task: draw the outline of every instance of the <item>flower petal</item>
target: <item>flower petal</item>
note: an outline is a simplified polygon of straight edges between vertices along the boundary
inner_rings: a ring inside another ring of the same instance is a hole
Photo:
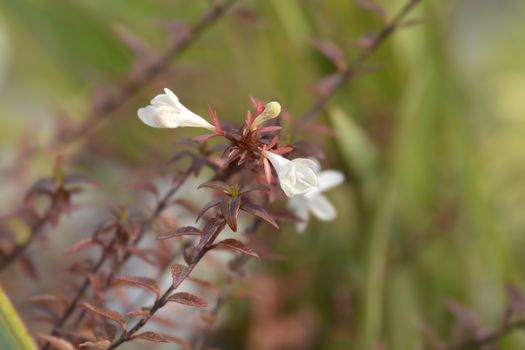
[[[286,170],[289,165],[290,162],[291,161],[277,154],[268,151],[264,151],[264,156],[270,161],[272,165],[275,169],[276,170],[277,174],[282,173]]]
[[[172,101],[167,95],[163,94],[160,94],[156,96],[150,102],[152,106],[159,107],[171,107],[175,108],[176,107],[172,102]]]
[[[308,203],[304,197],[300,196],[296,196],[289,199],[287,205],[290,210],[294,212],[294,213],[301,221],[296,223],[295,228],[298,233],[303,233],[308,225],[310,214],[308,206]]]
[[[307,167],[311,169],[315,172],[318,168],[319,166],[318,162],[315,161],[311,159],[303,158],[296,158],[292,160],[295,164],[302,166]]]
[[[279,179],[280,186],[288,197],[305,194],[317,186],[317,176],[314,170],[316,163],[310,159],[300,158],[289,160],[277,154],[268,151],[264,151],[264,155],[271,163],[275,169]]]
[[[139,118],[147,125],[151,127],[157,127],[155,128],[162,127],[157,124],[157,123],[155,119],[155,113],[156,107],[150,106],[146,106],[148,107],[140,108],[137,113]]]
[[[177,105],[180,104],[178,97],[169,89],[168,88],[164,88],[164,91],[167,98],[171,101],[173,105]]]
[[[344,176],[342,172],[335,170],[326,170],[321,172],[317,174],[318,180],[318,189],[322,192],[329,190],[339,185],[344,182]]]
[[[319,194],[313,198],[308,199],[308,206],[310,210],[316,218],[317,217],[319,220],[326,221],[334,220],[337,214],[336,210],[332,204],[328,200],[324,195]]]

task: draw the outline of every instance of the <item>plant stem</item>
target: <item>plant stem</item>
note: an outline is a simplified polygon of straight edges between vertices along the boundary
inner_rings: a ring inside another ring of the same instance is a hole
[[[217,227],[205,245],[204,245],[195,253],[193,261],[189,265],[184,271],[163,294],[153,305],[146,316],[143,316],[141,320],[131,329],[124,333],[107,348],[107,350],[111,350],[116,348],[126,342],[133,340],[133,336],[154,316],[156,312],[160,309],[167,303],[170,296],[182,283],[191,273],[204,256],[217,237],[224,228],[225,226],[225,221],[223,219],[218,229]]]
[[[347,82],[351,80],[360,67],[395,31],[402,23],[403,20],[406,16],[421,0],[409,0],[401,10],[388,22],[382,28],[372,41],[370,45],[365,49],[341,72],[336,76],[335,81],[330,87],[328,91],[319,98],[315,102],[303,115],[301,119],[305,121],[311,120],[321,112],[325,106],[337,91]]]
[[[503,326],[499,329],[477,338],[468,340],[457,345],[453,345],[444,349],[447,350],[462,350],[482,348],[494,343],[502,338],[506,336],[510,333],[516,330],[525,328],[525,320],[522,319]]]
[[[131,243],[131,246],[136,246],[141,240],[145,232],[147,232],[161,213],[166,207],[169,201],[181,186],[187,179],[191,173],[193,166],[193,162],[182,174],[183,177],[177,186],[171,188],[157,204],[150,218],[146,222],[141,231]],[[91,281],[86,277],[80,288],[75,295],[75,296],[66,308],[63,315],[53,328],[51,335],[55,336],[59,333],[59,329],[63,326],[72,315],[82,297],[84,296],[87,291]],[[131,253],[127,252],[121,262],[117,266],[113,268],[105,283],[104,288],[108,288],[111,284],[115,275],[132,255]],[[91,273],[96,274],[100,269],[104,263],[112,254],[103,253],[96,265],[92,269]],[[49,349],[49,342],[42,348],[45,350]],[[77,320],[78,323],[83,317],[84,313],[82,313]]]
[[[15,246],[9,254],[2,258],[0,262],[0,273],[6,269],[19,258],[21,257],[26,250],[36,238],[38,236],[42,233],[44,228],[53,214],[53,212],[55,209],[54,205],[50,205],[43,216],[36,221],[31,227],[29,236],[27,240],[21,244]]]
[[[18,155],[17,159],[23,160],[27,160],[42,150],[55,150],[70,143],[86,137],[103,121],[109,119],[102,117],[109,116],[124,105],[142,89],[170,67],[170,61],[184,52],[199,40],[204,33],[216,23],[238,0],[225,0],[224,3],[215,4],[205,13],[200,18],[189,30],[189,34],[176,41],[157,59],[152,62],[138,75],[130,77],[127,81],[122,84],[116,93],[107,97],[99,104],[97,108],[93,108],[85,117],[85,121],[61,137],[56,139],[46,146],[42,147],[36,146],[28,147]],[[8,172],[13,169],[5,170]],[[16,165],[11,168],[17,168]]]

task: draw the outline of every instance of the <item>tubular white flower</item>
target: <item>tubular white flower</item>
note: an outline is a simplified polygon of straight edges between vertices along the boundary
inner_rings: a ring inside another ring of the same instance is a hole
[[[181,104],[177,96],[170,90],[165,88],[164,93],[156,96],[151,100],[151,104],[138,110],[138,116],[143,122],[149,126],[159,128],[197,127],[215,130],[214,126],[200,116],[194,113]]]
[[[264,151],[263,155],[268,159],[276,171],[282,189],[288,197],[305,194],[314,188],[318,182],[315,170],[317,166],[316,162],[309,159],[299,158],[289,160],[277,154],[268,151]]]
[[[334,207],[322,193],[331,189],[341,184],[344,180],[344,176],[341,172],[334,170],[326,170],[317,174],[318,181],[318,185],[306,194],[293,197],[289,199],[288,204],[289,209],[292,210],[300,220],[302,221],[296,224],[296,229],[300,234],[306,229],[311,212],[318,220],[326,221],[334,220],[337,214]]]

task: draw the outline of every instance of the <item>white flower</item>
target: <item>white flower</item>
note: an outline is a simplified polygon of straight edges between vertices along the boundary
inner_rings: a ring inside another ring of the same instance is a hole
[[[251,129],[254,130],[261,124],[268,120],[275,118],[280,114],[281,110],[281,105],[277,102],[273,101],[271,102],[270,102],[265,105],[265,109],[255,118],[252,124]]]
[[[318,184],[316,173],[317,163],[309,159],[299,158],[289,160],[277,154],[268,151],[264,151],[263,155],[268,159],[275,169],[279,179],[280,185],[283,190],[288,197],[305,194],[314,188]]]
[[[336,216],[336,211],[334,207],[322,193],[339,185],[344,181],[344,176],[341,172],[334,170],[326,170],[317,174],[318,181],[318,185],[304,195],[296,196],[289,199],[288,206],[302,221],[296,224],[296,229],[300,234],[305,230],[309,220],[310,212],[321,221],[328,221],[333,220]]]
[[[164,90],[165,94],[160,94],[156,96],[151,100],[151,104],[138,110],[138,116],[143,122],[149,126],[159,128],[195,127],[200,127],[212,130],[215,130],[214,126],[203,118],[188,109],[180,103],[178,97],[170,90],[166,88]]]

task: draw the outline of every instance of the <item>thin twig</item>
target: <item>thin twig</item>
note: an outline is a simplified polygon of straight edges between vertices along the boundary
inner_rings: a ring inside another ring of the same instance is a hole
[[[213,244],[215,240],[226,224],[223,218],[221,224],[217,227],[212,229],[214,230],[206,244],[202,245],[199,250],[195,253],[194,257],[188,267],[184,269],[181,275],[176,278],[173,283],[153,305],[148,311],[147,315],[143,316],[141,320],[133,327],[129,331],[125,332],[106,349],[108,350],[112,350],[124,343],[133,340],[134,335],[144,326],[145,326],[158,310],[162,308],[168,301],[168,299],[171,295],[191,273]]]
[[[157,204],[151,216],[146,221],[142,227],[141,231],[131,243],[130,246],[135,246],[139,244],[144,235],[151,227],[158,217],[166,207],[171,199],[175,194],[191,173],[194,165],[192,164],[181,174],[182,178],[178,186],[171,188]],[[62,316],[53,328],[51,335],[57,335],[60,329],[72,315],[78,304],[87,291],[90,284],[90,279],[86,277],[81,286],[71,301],[66,308]],[[121,268],[132,255],[129,250],[124,256],[121,262],[112,269],[111,273],[105,281],[104,288],[108,288],[111,284],[115,276]],[[111,255],[107,254],[102,254],[99,260],[93,268],[91,272],[92,274],[96,274]],[[44,350],[49,349],[49,343],[44,346]],[[77,322],[83,317],[82,314]]]
[[[25,242],[18,244],[9,252],[9,254],[3,257],[0,257],[0,273],[6,269],[13,263],[18,260],[37,237],[43,232],[45,227],[49,222],[55,210],[55,207],[52,203],[43,216],[38,219],[31,227],[30,231],[29,236]]]
[[[525,320],[522,319],[511,323],[506,324],[499,329],[489,333],[483,336],[474,339],[470,339],[457,345],[453,345],[444,349],[448,350],[462,350],[482,348],[498,341],[502,338],[506,336],[510,333],[516,330],[525,328]]]
[[[379,47],[386,39],[390,37],[401,24],[406,15],[422,0],[409,0],[401,10],[388,22],[382,28],[372,41],[370,45],[365,49],[341,72],[335,77],[335,81],[330,87],[303,115],[301,119],[304,121],[312,120],[318,113],[320,113],[328,102],[338,90],[341,87],[350,80],[362,65]]]
[[[169,47],[165,53],[151,63],[137,75],[131,77],[123,84],[117,92],[107,97],[95,108],[88,113],[81,124],[60,138],[53,140],[50,144],[45,147],[41,147],[35,146],[26,148],[17,158],[27,160],[39,152],[46,149],[53,150],[77,140],[86,137],[103,121],[109,119],[104,117],[108,117],[122,106],[139,92],[144,87],[169,68],[171,60],[183,53],[185,50],[189,48],[239,0],[225,0],[224,3],[215,4],[188,30],[188,34],[177,40]]]
[[[232,278],[228,278],[225,285],[223,286],[222,291],[217,298],[216,304],[213,309],[208,313],[213,316],[217,316],[220,311],[229,299],[231,295],[231,291],[233,280]],[[195,338],[194,343],[193,350],[202,350],[206,347],[211,331],[211,327],[207,327],[201,331],[201,333]]]

